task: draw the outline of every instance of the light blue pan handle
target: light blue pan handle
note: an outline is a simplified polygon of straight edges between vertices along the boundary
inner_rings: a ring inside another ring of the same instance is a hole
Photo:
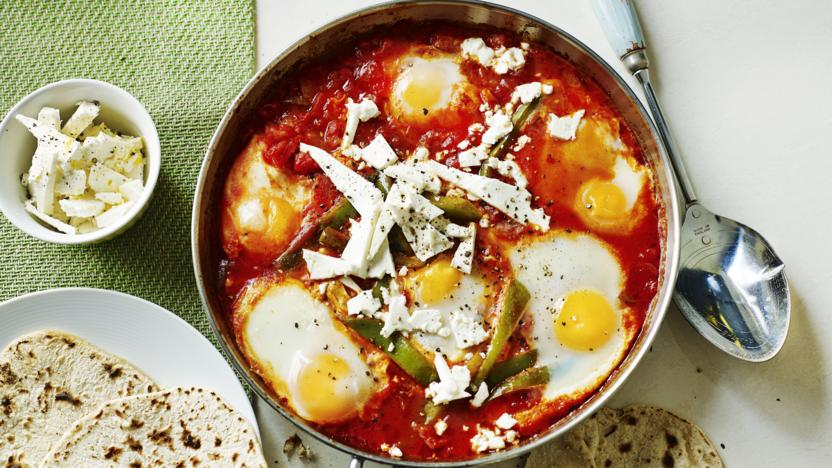
[[[609,42],[618,56],[623,60],[629,55],[637,51],[644,50],[646,46],[640,24],[634,7],[631,0],[592,0],[592,7],[604,30]]]

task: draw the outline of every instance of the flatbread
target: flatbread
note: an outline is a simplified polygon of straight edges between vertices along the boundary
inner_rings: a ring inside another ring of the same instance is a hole
[[[256,436],[249,422],[213,392],[199,388],[175,388],[170,390],[130,397],[105,403],[72,426],[44,459],[40,467],[156,466],[181,467],[203,466],[266,467],[265,462]]]
[[[619,467],[645,466],[652,467],[701,467],[722,468],[723,463],[715,448],[701,429],[694,424],[660,408],[649,406],[633,406],[620,409],[604,408],[570,432],[549,444],[534,450],[527,461],[526,468]]]
[[[43,331],[19,338],[10,344],[0,355],[0,460],[7,465],[36,466],[51,447],[72,423],[105,401],[158,390],[154,382],[127,362],[100,349],[75,336],[56,331]]]

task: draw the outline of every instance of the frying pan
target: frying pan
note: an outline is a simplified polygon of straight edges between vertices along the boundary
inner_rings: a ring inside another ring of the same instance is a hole
[[[333,21],[296,42],[276,57],[253,77],[234,101],[219,124],[208,147],[197,182],[192,217],[192,254],[198,290],[218,341],[237,369],[256,394],[301,430],[328,445],[352,455],[351,467],[358,468],[365,460],[410,467],[459,467],[494,463],[517,457],[565,433],[594,412],[623,384],[646,352],[657,333],[671,299],[679,251],[679,225],[676,190],[667,158],[651,121],[638,99],[623,80],[594,52],[575,38],[552,24],[512,8],[476,1],[437,0],[394,2],[374,6],[354,12]],[[441,20],[467,25],[487,25],[520,34],[527,40],[545,44],[568,60],[605,90],[636,138],[648,164],[653,169],[656,195],[659,202],[662,252],[657,293],[649,308],[643,327],[628,355],[602,386],[590,398],[542,433],[512,449],[456,461],[409,461],[363,452],[329,438],[280,405],[265,383],[250,369],[238,347],[221,305],[222,284],[217,273],[222,254],[219,239],[220,203],[225,177],[232,163],[247,142],[244,137],[254,121],[256,111],[281,84],[285,76],[304,64],[374,28],[393,24],[402,20],[417,21]]]

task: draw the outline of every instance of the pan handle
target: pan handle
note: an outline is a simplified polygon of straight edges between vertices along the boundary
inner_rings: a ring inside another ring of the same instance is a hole
[[[361,468],[363,467],[364,459],[353,455],[350,461],[349,468]]]

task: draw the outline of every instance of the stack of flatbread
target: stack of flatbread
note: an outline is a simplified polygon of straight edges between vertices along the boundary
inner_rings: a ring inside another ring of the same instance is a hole
[[[533,451],[527,461],[526,468],[569,468],[632,467],[637,466],[678,468],[699,467],[720,468],[724,466],[715,448],[701,429],[692,423],[660,408],[649,406],[633,406],[621,409],[602,408],[597,413],[568,433],[556,440]]]
[[[21,337],[9,345],[0,355],[0,462],[5,466],[25,467],[82,466],[207,466],[264,467],[265,463],[256,435],[247,421],[214,393],[200,388],[177,388],[161,391],[150,378],[128,363],[74,336],[53,330]]]

